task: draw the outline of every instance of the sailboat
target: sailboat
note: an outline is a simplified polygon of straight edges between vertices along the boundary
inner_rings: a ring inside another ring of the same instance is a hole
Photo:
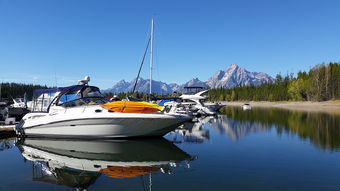
[[[105,104],[102,105],[102,107],[115,112],[128,113],[153,113],[161,111],[163,107],[149,102],[139,101],[133,101],[127,100],[129,101],[116,101]],[[144,60],[149,46],[150,44],[150,72],[149,93],[149,101],[151,101],[152,93],[152,77],[153,55],[153,50],[154,28],[154,20],[152,17],[151,24],[151,33],[150,38],[147,45],[138,73],[132,93],[133,92],[134,92],[138,81],[142,66],[143,66]]]

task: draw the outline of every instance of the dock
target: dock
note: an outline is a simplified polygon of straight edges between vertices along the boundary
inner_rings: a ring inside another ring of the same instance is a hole
[[[0,139],[10,137],[17,135],[16,134],[14,129],[15,125],[0,125]]]

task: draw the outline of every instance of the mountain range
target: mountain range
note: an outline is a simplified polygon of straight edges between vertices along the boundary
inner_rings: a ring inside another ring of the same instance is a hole
[[[210,88],[221,88],[219,87],[227,88],[231,88],[242,85],[259,85],[265,83],[270,83],[274,81],[272,77],[265,73],[261,72],[250,72],[243,68],[235,64],[231,64],[226,70],[222,70],[218,71],[211,77],[207,81],[203,82],[197,78],[193,78],[193,79],[183,84],[179,84],[173,83],[168,84],[164,82],[158,81],[152,81],[152,92],[160,95],[169,93],[178,92],[182,92],[184,89],[184,87],[193,86],[200,86]],[[111,88],[101,91],[107,93],[132,92],[136,79],[134,79],[129,82],[122,80],[118,82]],[[149,92],[149,85],[150,83],[148,79],[139,78],[136,87],[136,91],[145,93]]]

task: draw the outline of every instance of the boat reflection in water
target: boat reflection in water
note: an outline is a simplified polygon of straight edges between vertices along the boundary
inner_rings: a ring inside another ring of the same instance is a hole
[[[260,133],[274,133],[281,137],[283,134],[290,135],[295,135],[300,139],[307,140],[317,148],[325,150],[340,151],[340,121],[339,114],[333,113],[312,112],[294,111],[274,108],[270,109],[266,108],[254,108],[245,112],[239,107],[227,107],[222,110],[222,116],[221,114],[204,118],[196,118],[195,122],[182,125],[174,132],[169,133],[166,138],[178,143],[187,142],[202,143],[207,140],[209,140],[210,134],[218,134],[224,136],[233,141],[237,141],[244,138],[249,135]]]
[[[202,143],[210,138],[209,131],[209,130],[204,128],[204,125],[212,123],[210,122],[215,119],[215,116],[203,116],[205,117],[195,118],[194,117],[193,122],[187,122],[183,124],[176,129],[175,131],[168,133],[166,137],[170,140],[176,143],[190,142],[193,143]]]
[[[116,178],[130,178],[148,174],[158,171],[164,173],[171,174],[175,166],[182,164],[181,161],[185,162],[189,168],[188,162],[194,159],[194,158],[170,142],[163,138],[153,139],[117,140],[101,141],[69,140],[55,139],[57,140],[41,139],[30,139],[20,140],[16,143],[24,158],[33,162],[33,180],[38,181],[48,182],[75,188],[79,190],[85,189],[96,181],[97,178],[103,174],[109,177]]]
[[[7,138],[5,139],[0,139],[0,152],[3,151],[10,149],[13,147],[13,138]]]

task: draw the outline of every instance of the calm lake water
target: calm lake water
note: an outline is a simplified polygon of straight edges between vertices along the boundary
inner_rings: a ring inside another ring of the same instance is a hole
[[[98,141],[30,139],[16,141],[12,140],[0,140],[0,191],[19,190],[124,190],[240,190],[336,190],[340,190],[340,116],[328,114],[299,112],[275,109],[259,109],[255,108],[249,111],[244,111],[239,108],[225,108],[221,114],[215,117],[200,118],[194,123],[185,124],[182,128],[160,139],[145,139]]]

